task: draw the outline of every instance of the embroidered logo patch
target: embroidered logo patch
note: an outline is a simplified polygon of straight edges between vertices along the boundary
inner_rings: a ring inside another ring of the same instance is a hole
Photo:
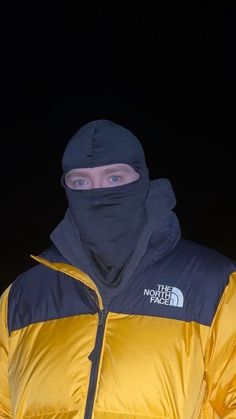
[[[182,292],[179,288],[171,286],[158,284],[156,289],[144,289],[144,296],[148,297],[150,303],[155,303],[163,305],[178,307],[183,307],[184,301],[183,293]]]

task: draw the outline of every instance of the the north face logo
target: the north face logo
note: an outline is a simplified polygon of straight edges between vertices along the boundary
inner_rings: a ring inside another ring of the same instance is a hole
[[[182,293],[181,290],[175,287],[166,285],[157,284],[157,288],[155,289],[144,289],[144,296],[150,297],[149,298],[150,303],[155,303],[159,304],[164,305],[179,307],[183,307],[184,302],[184,298]]]

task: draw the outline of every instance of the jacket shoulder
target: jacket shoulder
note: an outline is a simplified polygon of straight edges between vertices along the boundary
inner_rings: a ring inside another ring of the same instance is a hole
[[[201,278],[201,274],[205,276],[206,274],[209,279],[214,278],[214,282],[217,278],[219,281],[228,276],[228,275],[236,270],[236,262],[232,259],[213,249],[198,243],[183,239],[179,243],[176,247],[176,255],[182,263],[186,263],[193,268],[193,272],[197,271]]]
[[[183,239],[182,238],[172,251],[159,266],[153,267],[163,283],[176,287],[182,292],[185,302],[185,320],[190,321],[196,321],[203,324],[210,325],[214,317],[222,297],[229,283],[233,273],[236,272],[236,262],[230,258],[213,249],[200,244]],[[151,275],[155,278],[155,272]]]
[[[20,275],[14,280],[11,286],[8,299],[8,321],[9,331],[20,329],[30,324],[52,320],[75,315],[90,312],[91,308],[87,307],[84,297],[83,285],[75,279],[68,276],[62,272],[56,271],[40,264],[37,264]],[[63,262],[64,260],[56,258],[52,254],[47,258],[52,261]],[[45,252],[42,256],[45,256]]]
[[[57,273],[43,265],[36,262],[34,266],[21,273],[18,277],[16,277],[11,286],[10,298],[11,297],[19,292],[27,291],[28,294],[32,293],[34,294],[41,289],[45,287],[50,287],[56,279]],[[51,246],[39,255],[48,260],[52,261],[63,262],[62,257],[55,247]]]

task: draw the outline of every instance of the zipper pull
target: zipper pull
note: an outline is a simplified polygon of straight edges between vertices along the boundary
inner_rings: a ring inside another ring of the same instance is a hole
[[[98,327],[99,327],[103,326],[105,318],[105,309],[101,310],[99,312],[99,318]]]
[[[96,362],[97,356],[98,356],[97,351],[97,344],[99,344],[100,346],[101,340],[101,333],[103,333],[103,329],[102,328],[104,327],[106,315],[106,310],[104,309],[98,312],[99,319],[98,320],[98,328],[96,340],[95,346],[89,356],[90,357],[88,357],[91,362]]]

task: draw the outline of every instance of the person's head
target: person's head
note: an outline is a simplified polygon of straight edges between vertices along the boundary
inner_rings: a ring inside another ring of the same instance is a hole
[[[106,266],[122,266],[125,260],[135,246],[138,238],[146,222],[145,209],[144,205],[150,186],[150,182],[143,149],[141,144],[135,135],[121,125],[108,120],[96,120],[88,123],[79,129],[68,142],[64,152],[62,162],[63,174],[62,183],[66,190],[70,213],[79,231],[83,245],[102,263]]]

